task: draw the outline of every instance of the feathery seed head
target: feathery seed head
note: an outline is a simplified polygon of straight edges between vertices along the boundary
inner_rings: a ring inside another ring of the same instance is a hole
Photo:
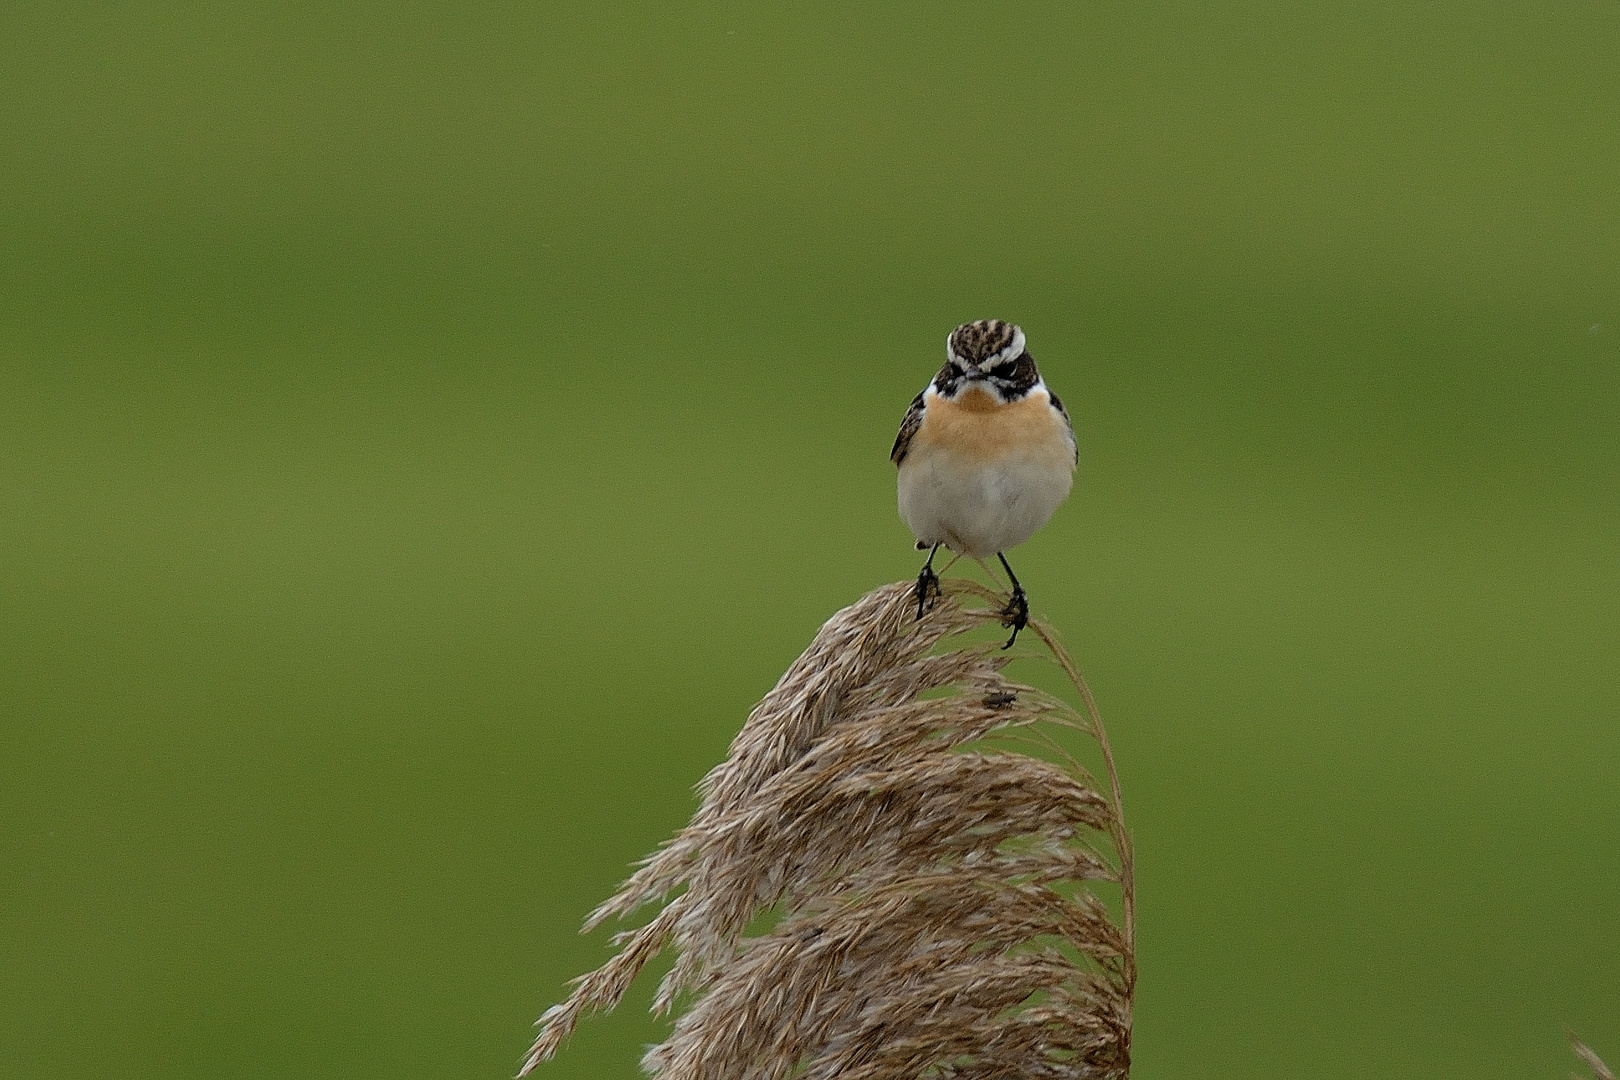
[[[958,579],[919,622],[910,582],[882,587],[835,615],[750,715],[723,762],[701,784],[702,803],[689,823],[587,920],[587,928],[678,892],[647,924],[618,938],[622,951],[543,1016],[524,1073],[554,1053],[583,1013],[615,1006],[643,965],[671,944],[679,955],[655,999],[659,1011],[695,994],[667,1041],[649,1050],[642,1065],[659,1080],[828,1080],[1015,1076],[1124,1080],[1128,1075],[1134,964],[1132,859],[1107,742],[1083,682],[1044,626],[1032,624],[1079,690],[1088,712],[1003,676],[1008,657],[991,644],[952,639],[997,620],[1002,597]],[[1109,782],[1098,786],[1078,763],[1056,764],[983,741],[996,733],[1036,734],[1053,726],[1079,730],[1099,741]],[[1097,880],[1117,885],[1122,901],[1119,920],[1088,889]],[[748,927],[772,908],[781,913],[772,928],[749,938]]]

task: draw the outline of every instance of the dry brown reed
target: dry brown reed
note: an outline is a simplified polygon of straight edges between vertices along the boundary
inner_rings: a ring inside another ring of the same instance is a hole
[[[554,1054],[583,1013],[615,1007],[643,965],[670,946],[678,958],[656,993],[658,1012],[686,1005],[667,1041],[648,1050],[642,1066],[660,1080],[963,1078],[1125,1078],[1129,1072],[1132,994],[1135,982],[1132,859],[1111,752],[1086,683],[1046,626],[1029,624],[1077,690],[1086,711],[1002,675],[1010,655],[963,635],[997,620],[1003,598],[972,582],[953,579],[920,622],[910,582],[881,587],[833,616],[750,715],[723,762],[700,783],[701,804],[688,826],[654,854],[587,920],[585,930],[662,900],[661,910],[641,928],[615,937],[620,950],[604,967],[576,980],[570,998],[546,1012],[521,1076]],[[1106,776],[1101,785],[1053,737],[1055,728],[1071,728],[1097,740]],[[1118,916],[1091,890],[1100,881],[1118,887]],[[1014,748],[1044,746],[1049,761]]]
[[[1594,1051],[1583,1042],[1572,1032],[1567,1033],[1574,1051],[1592,1070],[1594,1080],[1616,1080],[1615,1074]],[[1580,1075],[1571,1073],[1573,1080],[1588,1080]]]

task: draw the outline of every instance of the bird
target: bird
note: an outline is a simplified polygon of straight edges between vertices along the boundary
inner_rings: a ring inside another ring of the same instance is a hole
[[[946,363],[910,404],[890,453],[897,470],[899,515],[916,538],[916,549],[930,552],[917,578],[915,592],[920,620],[930,597],[938,595],[940,582],[931,565],[941,546],[981,562],[993,555],[999,559],[1013,587],[1008,604],[999,614],[1013,633],[1002,649],[1010,648],[1029,621],[1028,598],[1004,553],[1029,539],[1068,497],[1079,456],[1072,423],[1060,399],[1045,385],[1019,326],[990,318],[959,325],[947,336]]]

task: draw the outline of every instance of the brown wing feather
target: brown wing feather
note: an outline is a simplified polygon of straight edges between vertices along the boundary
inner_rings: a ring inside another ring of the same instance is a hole
[[[1077,439],[1075,438],[1073,426],[1068,413],[1057,395],[1048,389],[1047,393],[1053,406],[1061,415],[1067,427],[1070,442],[1074,450],[1074,460],[1077,465],[1079,460]]]
[[[891,452],[891,460],[897,467],[903,462],[913,438],[921,426],[925,406],[924,402],[926,389],[914,398],[896,436]]]

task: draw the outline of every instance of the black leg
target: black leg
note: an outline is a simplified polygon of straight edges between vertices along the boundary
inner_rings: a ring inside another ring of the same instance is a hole
[[[931,565],[940,544],[935,542],[932,546],[927,560],[918,575],[915,590],[918,606],[917,620],[922,618],[926,603],[931,594],[937,596],[940,592],[940,582]]]
[[[1003,554],[998,553],[998,558],[1009,576],[1013,589],[1008,606],[1001,611],[1003,625],[1012,627],[1012,635],[1002,649],[1010,648],[1014,643],[1018,634],[1028,623],[1029,608],[1026,594]]]

